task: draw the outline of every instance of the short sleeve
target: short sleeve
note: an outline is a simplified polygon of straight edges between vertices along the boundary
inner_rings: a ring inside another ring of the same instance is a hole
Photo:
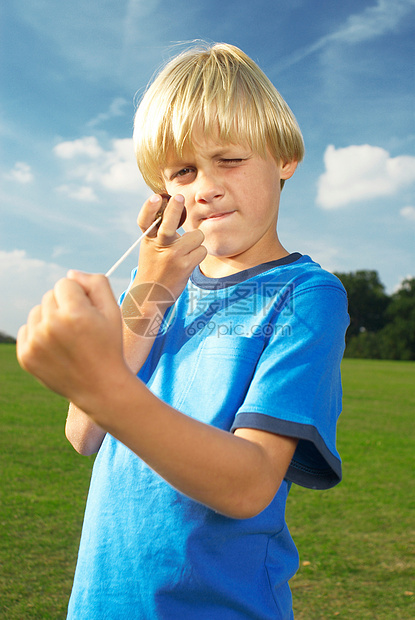
[[[237,412],[231,431],[241,428],[253,428],[298,438],[299,442],[286,476],[288,480],[305,487],[319,489],[326,489],[336,485],[342,478],[341,460],[336,448],[336,428],[342,405],[342,394],[340,366],[345,344],[345,334],[349,321],[347,310],[347,296],[341,284],[335,283],[333,278],[333,283],[314,285],[298,290],[293,294],[290,313],[280,313],[275,318],[276,323],[268,330],[271,334],[258,362],[255,373],[243,403]]]

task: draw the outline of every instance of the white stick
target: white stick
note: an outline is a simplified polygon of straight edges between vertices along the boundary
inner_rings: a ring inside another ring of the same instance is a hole
[[[156,219],[150,227],[134,242],[131,246],[120,258],[107,272],[104,276],[109,277],[128,256],[138,245],[144,237],[146,237],[156,226],[161,220],[161,216]]]

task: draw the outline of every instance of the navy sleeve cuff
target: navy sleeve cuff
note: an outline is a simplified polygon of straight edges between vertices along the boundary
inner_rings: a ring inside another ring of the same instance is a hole
[[[323,490],[333,487],[341,481],[342,475],[341,462],[339,458],[330,451],[315,426],[288,421],[263,414],[253,413],[238,413],[232,426],[231,433],[240,428],[252,428],[286,436],[298,438],[299,442],[286,475],[286,480],[307,488]]]

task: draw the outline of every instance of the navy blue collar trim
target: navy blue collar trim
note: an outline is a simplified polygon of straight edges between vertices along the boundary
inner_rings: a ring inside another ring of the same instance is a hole
[[[220,278],[209,278],[202,273],[199,266],[196,267],[191,276],[191,282],[200,288],[212,290],[215,289],[226,288],[240,283],[276,267],[287,265],[297,261],[303,256],[300,253],[296,252],[280,259],[264,263],[256,266],[228,276]]]

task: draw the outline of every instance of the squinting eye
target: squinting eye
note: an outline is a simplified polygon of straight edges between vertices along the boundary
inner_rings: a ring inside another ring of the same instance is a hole
[[[183,168],[174,175],[174,177],[179,177],[184,176],[192,172],[192,169],[188,168]]]
[[[237,158],[233,159],[223,159],[222,162],[226,164],[237,164],[242,162],[244,160],[241,158]]]

